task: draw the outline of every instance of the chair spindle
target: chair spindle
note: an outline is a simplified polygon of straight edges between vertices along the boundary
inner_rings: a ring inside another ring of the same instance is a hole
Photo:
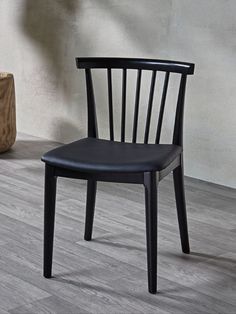
[[[121,125],[121,142],[124,142],[125,140],[125,131],[126,113],[126,89],[127,73],[127,69],[123,69],[122,86],[122,108]]]
[[[86,83],[87,93],[88,113],[88,136],[97,138],[98,136],[97,122],[96,111],[95,101],[93,85],[91,70],[92,69],[85,69]]]
[[[135,102],[134,116],[133,129],[133,135],[132,142],[135,143],[136,143],[137,136],[138,118],[139,108],[140,92],[141,80],[142,70],[139,69],[137,73],[136,91]]]
[[[150,127],[151,116],[152,110],[153,98],[154,94],[154,90],[156,78],[156,71],[155,69],[152,73],[151,83],[149,97],[147,113],[146,124],[145,130],[144,143],[147,144],[148,142]]]
[[[159,115],[157,128],[155,144],[159,144],[160,140],[161,131],[162,127],[163,118],[165,105],[167,92],[169,80],[169,72],[166,72],[164,83],[162,96],[161,101]]]
[[[110,136],[110,140],[114,141],[114,130],[113,113],[113,105],[112,88],[112,75],[111,70],[109,67],[107,70],[108,88],[108,93],[109,111],[109,118]]]

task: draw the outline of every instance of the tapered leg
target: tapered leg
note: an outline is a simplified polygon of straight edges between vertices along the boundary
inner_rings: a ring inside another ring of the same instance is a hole
[[[90,241],[92,237],[92,233],[94,216],[95,204],[96,198],[97,182],[93,180],[88,180],[87,185],[87,192],[86,211],[86,215],[85,228],[84,239],[88,241]]]
[[[144,174],[145,195],[146,211],[146,231],[147,251],[147,255],[148,277],[148,288],[150,293],[155,294],[157,290],[157,192],[156,173],[149,172]]]
[[[44,277],[49,278],[51,277],[52,271],[53,244],[54,230],[55,211],[56,189],[56,185],[57,179],[54,175],[54,171],[53,167],[46,165],[45,172],[45,189],[44,212],[44,267],[43,271]]]
[[[187,221],[186,204],[185,199],[184,182],[183,167],[181,163],[181,166],[180,166],[173,171],[174,184],[176,201],[178,219],[180,234],[181,239],[182,251],[187,254],[191,253],[190,252]]]

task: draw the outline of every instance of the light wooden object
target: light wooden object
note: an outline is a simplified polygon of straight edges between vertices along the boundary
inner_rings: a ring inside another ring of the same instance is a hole
[[[0,153],[7,151],[10,147],[14,144],[16,136],[16,118],[15,101],[15,97],[14,78],[12,74],[8,73],[0,73]]]

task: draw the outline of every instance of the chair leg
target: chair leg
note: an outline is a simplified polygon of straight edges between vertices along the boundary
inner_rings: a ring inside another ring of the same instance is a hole
[[[185,198],[184,181],[183,168],[182,163],[180,166],[176,168],[173,172],[174,185],[177,210],[178,219],[180,234],[182,249],[183,253],[189,254],[190,252],[187,221],[186,205]]]
[[[95,204],[96,198],[97,182],[93,180],[88,180],[87,185],[87,193],[86,210],[86,214],[85,229],[84,238],[86,241],[90,241],[92,237],[93,222],[94,218]]]
[[[155,294],[157,290],[157,190],[156,173],[149,172],[144,174],[145,195],[146,211],[146,230],[147,252],[147,256],[148,278],[148,289],[150,293]]]
[[[54,168],[46,164],[45,171],[45,189],[44,212],[44,264],[43,275],[47,278],[51,278],[52,272],[52,267],[53,247],[54,228],[55,212],[56,190],[56,185],[57,179],[54,175]]]

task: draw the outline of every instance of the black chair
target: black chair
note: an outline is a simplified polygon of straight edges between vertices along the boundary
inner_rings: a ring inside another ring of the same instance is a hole
[[[145,59],[117,58],[76,58],[77,68],[85,69],[87,93],[88,117],[88,137],[60,147],[46,153],[42,158],[45,163],[45,205],[44,228],[44,276],[50,279],[52,272],[53,238],[54,230],[56,187],[57,177],[67,177],[87,180],[86,218],[84,240],[91,241],[95,204],[97,181],[132,183],[143,184],[145,188],[146,219],[147,256],[148,278],[149,293],[156,293],[157,261],[157,183],[173,170],[174,183],[178,218],[182,248],[183,253],[190,253],[188,234],[183,175],[183,123],[184,101],[187,75],[194,74],[194,64],[170,61]],[[107,69],[109,124],[110,140],[98,139],[96,112],[91,69]],[[169,79],[172,72],[180,74],[180,82],[176,110],[172,144],[159,144]],[[137,134],[141,79],[143,70],[152,71],[151,82],[145,128],[144,143],[137,143]],[[126,142],[125,132],[126,124],[126,101],[127,69],[137,69],[137,77],[133,125],[132,142]],[[114,141],[113,106],[112,81],[112,69],[122,69],[122,109],[120,141]],[[157,71],[164,71],[165,75],[156,132],[155,144],[148,144],[154,92]]]

